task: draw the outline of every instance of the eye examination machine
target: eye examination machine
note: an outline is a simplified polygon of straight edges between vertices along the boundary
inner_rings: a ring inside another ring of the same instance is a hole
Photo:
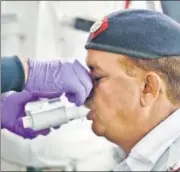
[[[70,107],[66,107],[63,103],[60,98],[55,98],[53,99],[44,99],[37,101],[28,103],[25,108],[27,116],[23,117],[22,121],[23,121],[24,128],[30,128],[36,131],[53,127],[56,127],[61,125],[67,123],[72,120],[81,118],[82,119],[87,115],[88,111],[88,109],[84,107],[78,107],[74,106]]]

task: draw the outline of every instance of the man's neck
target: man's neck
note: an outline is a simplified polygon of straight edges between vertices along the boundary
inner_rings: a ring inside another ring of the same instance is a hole
[[[168,105],[165,106],[162,106],[167,108],[159,108],[158,106],[153,108],[153,109],[146,120],[142,120],[137,126],[133,126],[129,128],[127,129],[129,130],[124,130],[124,134],[123,138],[119,138],[115,141],[114,142],[118,144],[125,152],[127,157],[133,147],[146,135],[153,129],[157,126],[163,121],[167,118],[175,111],[180,108],[180,107]]]

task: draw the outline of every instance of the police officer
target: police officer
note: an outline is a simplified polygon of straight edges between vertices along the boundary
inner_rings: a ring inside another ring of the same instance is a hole
[[[93,94],[89,104],[90,112],[87,119],[92,120],[92,129],[96,135],[105,137],[112,142],[120,146],[124,151],[126,155],[124,160],[115,168],[115,171],[167,171],[165,170],[177,171],[179,167],[178,162],[180,159],[180,74],[180,24],[165,15],[161,13],[147,10],[126,10],[124,11],[118,11],[107,16],[103,20],[99,21],[93,26],[85,47],[88,51],[87,62],[90,68],[94,82]]]
[[[126,10],[112,13],[104,18],[99,24],[95,24],[91,29],[91,33],[85,46],[88,51],[87,62],[91,69],[95,83],[93,98],[90,104],[91,111],[88,116],[92,123],[92,130],[99,136],[104,136],[111,141],[122,147],[127,157],[115,168],[115,171],[163,171],[170,170],[175,171],[179,169],[178,163],[180,159],[180,66],[180,24],[169,17],[161,13],[147,10]]]

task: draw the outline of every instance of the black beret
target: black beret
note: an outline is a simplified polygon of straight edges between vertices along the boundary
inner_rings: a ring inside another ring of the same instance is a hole
[[[97,21],[91,28],[89,37],[85,46],[86,49],[91,49],[104,51],[121,54],[127,55],[132,57],[143,58],[155,58],[176,56],[180,56],[180,24],[174,20],[167,16],[159,12],[147,10],[124,10],[112,13],[107,16],[105,16],[103,20]]]

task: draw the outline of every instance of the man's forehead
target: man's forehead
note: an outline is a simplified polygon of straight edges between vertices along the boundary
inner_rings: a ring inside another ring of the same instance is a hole
[[[95,58],[93,57],[87,56],[86,61],[88,67],[92,70],[96,69],[100,69],[102,65],[102,63]]]
[[[101,61],[102,61],[101,58],[101,54],[98,53],[100,52],[92,50],[88,50],[87,53],[86,62],[88,66],[96,66],[100,60]]]
[[[114,61],[115,62],[123,62],[126,58],[127,60],[127,57],[123,55],[112,53],[101,51],[92,50],[88,50],[87,56],[86,59],[86,63],[90,65],[96,65],[100,64],[99,65],[104,63],[106,62],[110,63]]]

